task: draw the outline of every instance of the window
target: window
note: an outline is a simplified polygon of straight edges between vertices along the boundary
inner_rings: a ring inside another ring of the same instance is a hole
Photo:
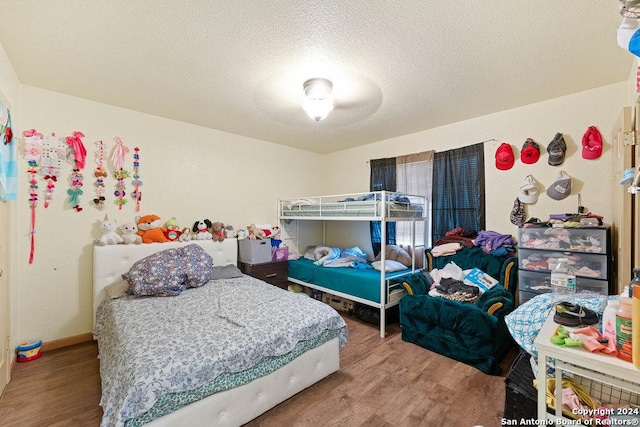
[[[386,190],[427,197],[428,202],[427,213],[431,227],[424,231],[424,224],[416,221],[416,247],[424,246],[429,248],[448,231],[460,227],[467,231],[479,231],[485,229],[485,203],[484,148],[482,143],[470,146],[439,152],[430,151],[391,158],[370,160],[371,170],[370,191]],[[387,244],[411,245],[413,223],[400,221],[387,223]],[[372,244],[375,256],[379,253],[381,245],[381,227],[379,222],[371,222]]]
[[[460,227],[467,231],[477,231],[484,230],[486,222],[485,213],[484,147],[482,143],[474,145],[436,153],[434,157],[432,200],[432,234],[434,242],[443,237],[447,231]]]
[[[396,157],[396,171],[397,191],[405,194],[422,196],[426,197],[430,206],[432,184],[434,151],[430,151],[419,153]],[[412,222],[396,222],[396,241],[398,245],[407,246],[412,244]],[[415,246],[420,247],[422,246],[431,247],[431,238],[430,229],[425,230],[425,222],[416,222],[415,242]],[[428,211],[426,216],[429,216],[429,206],[427,206]]]

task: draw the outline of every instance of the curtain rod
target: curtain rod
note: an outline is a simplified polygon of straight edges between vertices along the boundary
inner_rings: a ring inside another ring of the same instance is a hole
[[[489,139],[482,141],[471,144],[468,145],[474,145],[489,142],[495,141],[497,142],[498,140],[494,138],[490,138],[492,139]],[[370,160],[368,160],[364,163],[370,163]]]

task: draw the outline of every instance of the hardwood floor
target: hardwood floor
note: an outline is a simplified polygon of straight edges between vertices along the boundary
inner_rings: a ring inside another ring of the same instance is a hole
[[[501,363],[503,375],[489,376],[471,367],[401,340],[398,324],[388,326],[386,339],[379,339],[378,328],[345,315],[349,331],[349,342],[341,351],[341,370],[335,373],[250,422],[246,427],[317,426],[451,426],[469,427],[477,425],[488,427],[499,426],[504,407],[505,389],[504,378],[518,351],[514,347]],[[0,401],[0,426],[98,426],[102,415],[102,410],[98,405],[100,397],[99,363],[96,343],[91,342],[46,352],[40,359],[15,365],[12,379]]]

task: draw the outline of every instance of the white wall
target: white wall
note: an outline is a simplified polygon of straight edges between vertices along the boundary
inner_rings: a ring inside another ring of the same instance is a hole
[[[276,199],[321,193],[322,182],[314,177],[321,175],[321,159],[319,155],[279,145],[122,109],[27,86],[22,86],[22,129],[34,128],[45,134],[53,132],[58,136],[66,136],[77,130],[85,134],[84,142],[88,152],[81,203],[83,211],[78,213],[65,203],[71,166],[67,165],[55,189],[51,206],[45,210],[41,201],[37,209],[36,246],[34,264],[28,265],[30,212],[27,201],[28,195],[27,179],[21,180],[17,219],[18,239],[16,250],[18,261],[18,275],[13,281],[17,299],[17,339],[21,341],[33,339],[48,341],[90,332],[92,325],[92,240],[99,236],[97,222],[107,213],[121,223],[135,220],[135,205],[130,202],[119,211],[113,203],[114,180],[111,175],[106,181],[108,202],[105,211],[99,211],[90,202],[94,196],[94,141],[101,139],[111,150],[114,136],[120,136],[131,150],[126,167],[131,172],[133,147],[140,147],[140,174],[143,182],[141,214],[158,214],[164,221],[175,215],[182,226],[191,226],[196,219],[205,218],[243,228],[250,223],[276,223]],[[21,162],[21,176],[26,176],[26,162]],[[44,181],[39,181],[41,195],[45,186]],[[130,194],[132,188],[128,179],[126,191]]]
[[[10,235],[8,237],[9,245],[10,249],[9,254],[9,266],[2,266],[7,270],[5,276],[8,281],[9,290],[10,330],[11,343],[12,347],[18,342],[15,338],[17,335],[17,325],[18,321],[17,312],[17,293],[13,284],[17,275],[17,259],[14,248],[16,247],[18,234],[15,224],[15,219],[17,216],[18,201],[9,201],[7,202],[0,202],[9,204],[8,209],[10,213],[9,224]],[[15,129],[19,129],[20,123],[20,111],[21,107],[20,84],[14,69],[8,58],[3,46],[0,43],[0,92],[5,101],[11,106],[12,116],[12,124]]]
[[[485,143],[486,229],[516,236],[518,228],[510,223],[509,216],[520,186],[527,174],[532,174],[538,182],[541,194],[536,204],[527,205],[527,218],[534,217],[546,220],[550,213],[577,212],[579,192],[582,196],[582,203],[589,211],[605,216],[605,222],[612,219],[611,197],[612,173],[611,138],[614,124],[623,106],[628,105],[628,82],[621,83],[489,115],[326,155],[323,160],[325,170],[331,170],[331,174],[325,174],[325,192],[329,194],[369,190],[369,160],[431,150],[442,151],[493,139],[497,140]],[[365,249],[371,246],[368,241],[368,225],[360,223],[333,224],[328,232],[330,242],[336,246],[357,245]],[[591,124],[597,126],[603,137],[605,144],[602,156],[596,160],[584,160],[581,154],[581,143],[583,134]],[[561,169],[572,177],[573,190],[569,197],[561,201],[552,200],[544,193]],[[557,132],[563,133],[568,149],[564,164],[556,167],[548,165],[546,147]],[[495,151],[502,142],[510,142],[517,158],[514,167],[506,172],[495,169]],[[534,164],[524,164],[519,160],[520,151],[527,137],[531,137],[543,147],[540,160]],[[354,235],[354,229],[359,238],[346,240],[343,236]]]

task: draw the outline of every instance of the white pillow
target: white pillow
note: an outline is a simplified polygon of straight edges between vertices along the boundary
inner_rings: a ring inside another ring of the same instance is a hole
[[[404,270],[408,269],[407,268],[407,267],[401,263],[397,261],[389,260],[385,260],[385,272],[394,272]],[[381,261],[375,261],[370,264],[374,267],[373,268],[379,271],[381,271]]]
[[[105,291],[108,297],[112,299],[120,298],[127,295],[127,291],[129,287],[129,283],[124,279],[121,279],[116,282],[112,284],[105,287]]]

